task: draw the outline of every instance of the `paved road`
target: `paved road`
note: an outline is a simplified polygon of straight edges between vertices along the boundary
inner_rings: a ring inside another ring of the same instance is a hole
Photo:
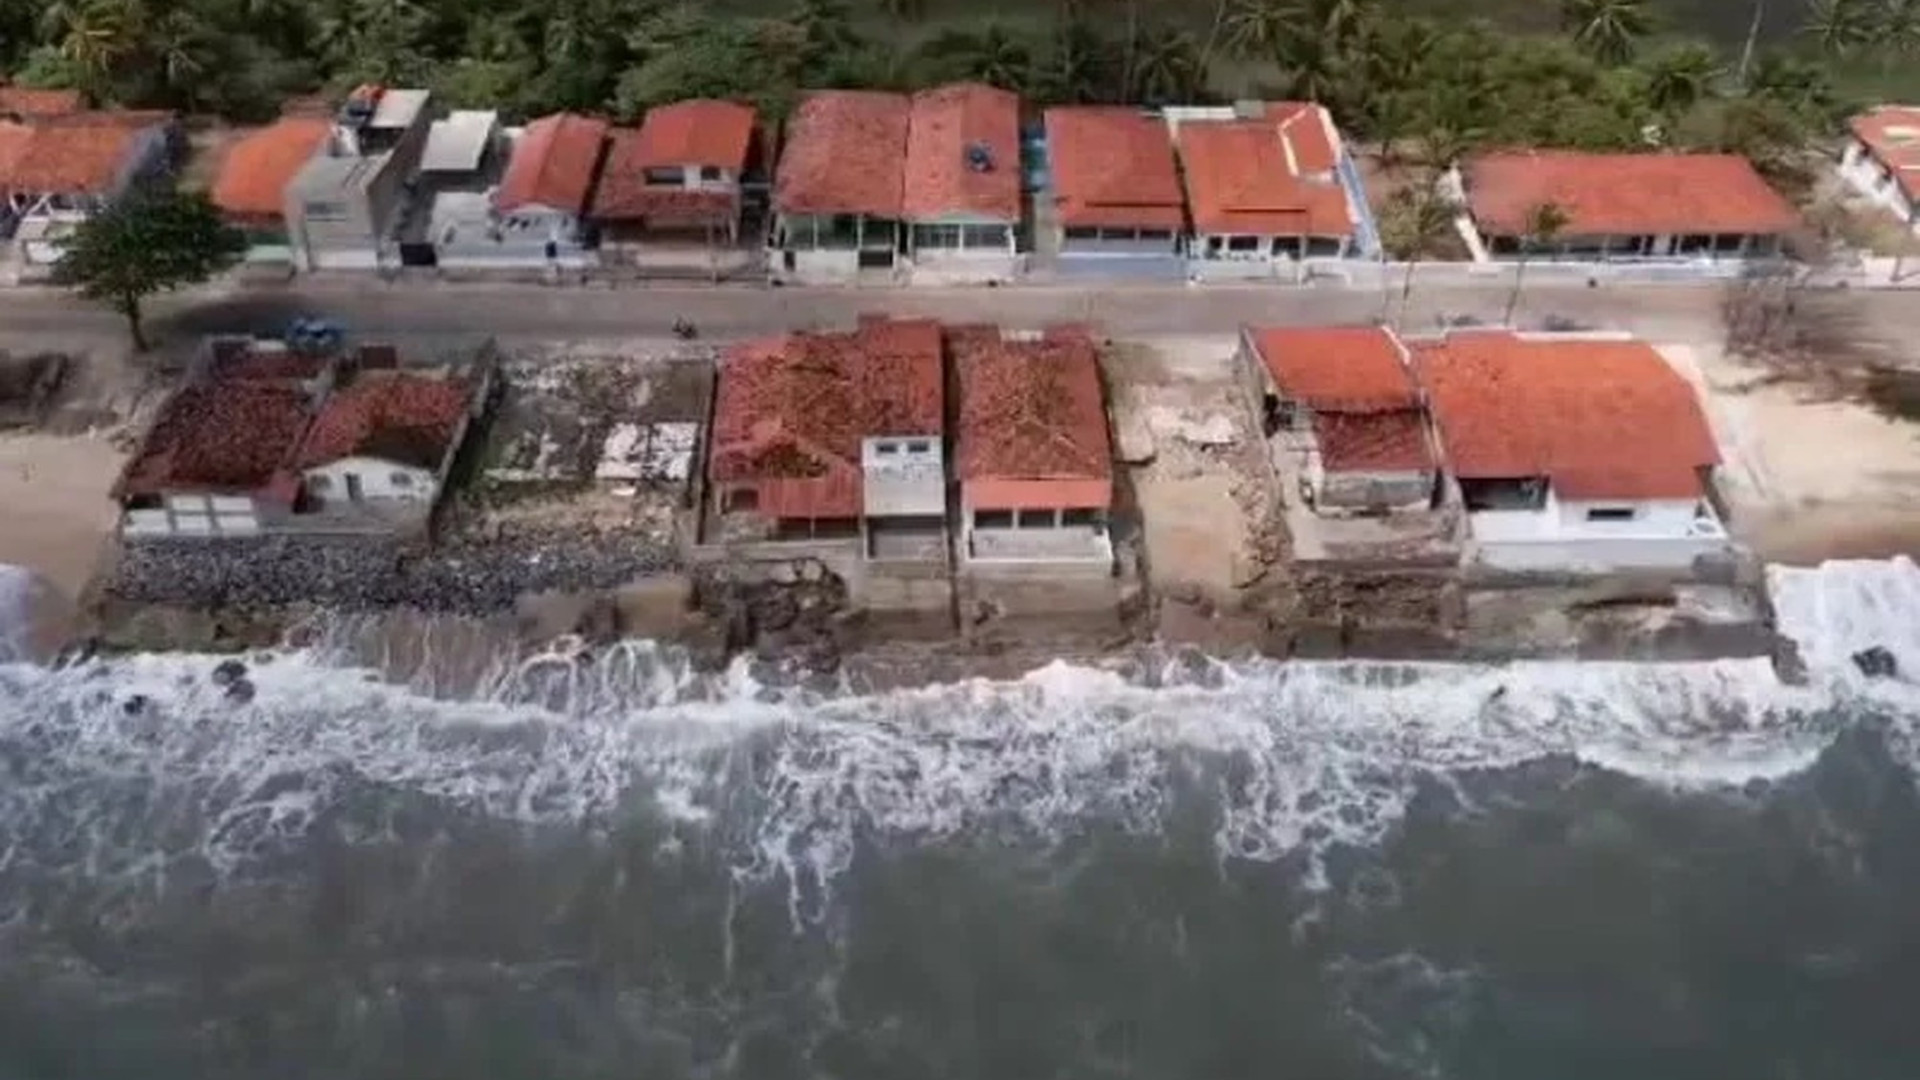
[[[295,315],[319,315],[341,320],[354,333],[400,336],[494,335],[509,339],[665,336],[676,318],[690,318],[707,338],[732,338],[796,328],[849,325],[863,311],[929,315],[956,322],[991,322],[1014,328],[1034,328],[1058,321],[1088,321],[1115,337],[1226,333],[1243,323],[1359,322],[1378,318],[1383,306],[1380,292],[1345,288],[1125,287],[1098,290],[1056,287],[946,290],[641,287],[390,285],[371,283],[311,283],[185,294],[154,300],[151,321],[157,336],[179,340],[213,332],[277,332]],[[1603,286],[1598,289],[1545,282],[1524,292],[1518,320],[1524,325],[1555,316],[1595,327],[1628,330],[1657,341],[1717,341],[1724,287],[1716,285]],[[118,316],[61,292],[34,290],[0,295],[0,333],[92,335],[119,332]],[[1841,307],[1879,337],[1920,338],[1920,296],[1895,292],[1835,292],[1809,296],[1809,303]],[[1508,290],[1498,285],[1420,287],[1417,283],[1407,327],[1431,329],[1441,314],[1499,320]]]

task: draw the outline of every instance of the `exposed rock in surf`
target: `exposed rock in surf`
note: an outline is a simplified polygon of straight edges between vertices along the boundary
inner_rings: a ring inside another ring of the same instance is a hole
[[[241,661],[230,659],[219,663],[211,672],[211,680],[217,686],[229,688],[246,677],[248,670],[248,666]]]
[[[235,679],[225,687],[225,697],[229,702],[240,704],[248,703],[254,700],[256,693],[256,689],[254,685],[249,679],[242,677]]]
[[[139,716],[144,714],[150,706],[150,700],[145,694],[133,694],[122,703],[122,711],[125,716]]]
[[[1897,659],[1891,651],[1882,646],[1874,646],[1869,648],[1853,653],[1851,659],[1861,673],[1870,678],[1898,678],[1899,668]]]
[[[1791,686],[1805,686],[1810,684],[1810,671],[1797,642],[1783,634],[1775,633],[1773,637],[1770,650],[1770,662],[1776,676],[1783,684]]]

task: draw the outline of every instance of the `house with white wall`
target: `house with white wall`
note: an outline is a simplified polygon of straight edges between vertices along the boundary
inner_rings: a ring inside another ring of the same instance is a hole
[[[377,520],[396,533],[424,531],[471,424],[481,416],[489,396],[493,368],[483,365],[398,369],[355,368],[336,385],[314,417],[292,462],[301,479],[307,510],[319,520],[355,516]]]
[[[1428,395],[1443,462],[1466,508],[1468,565],[1509,572],[1605,572],[1625,569],[1688,572],[1702,556],[1725,555],[1733,545],[1709,494],[1721,455],[1693,386],[1648,344],[1624,335],[1520,333],[1478,328],[1409,343],[1416,372]]]
[[[286,186],[284,216],[298,270],[377,270],[391,258],[399,225],[410,202],[410,185],[430,130],[429,91],[368,85],[357,88],[336,113],[330,134]]]
[[[1863,197],[1886,209],[1918,232],[1920,224],[1915,221],[1916,209],[1920,209],[1920,105],[1881,105],[1855,116],[1849,122],[1850,136],[1843,145],[1838,172],[1846,183]]]
[[[0,120],[0,235],[14,239],[23,265],[45,269],[59,259],[62,237],[94,213],[138,187],[164,182],[170,171],[177,124],[172,114],[163,112],[106,110]]]
[[[585,213],[605,148],[609,125],[599,118],[562,113],[539,118],[511,136],[511,152],[498,186],[481,197],[467,196],[465,203],[438,199],[430,238],[442,267],[585,266],[595,262],[585,227]]]
[[[755,108],[738,102],[705,99],[682,101],[650,109],[637,129],[614,129],[606,159],[590,215],[603,231],[603,246],[619,245],[625,254],[643,260],[650,249],[683,246],[699,249],[737,244],[743,207],[742,180],[752,155],[757,123]]]
[[[1136,108],[1113,106],[1066,106],[1050,108],[1044,113],[1046,174],[1045,189],[1036,195],[1035,230],[1052,229],[1052,271],[1060,276],[1181,280],[1187,275],[1184,258],[1186,226],[1185,202],[1167,123],[1161,118]]]
[[[1760,175],[1747,158],[1732,154],[1686,153],[1594,153],[1552,150],[1486,153],[1467,160],[1446,178],[1445,186],[1465,207],[1477,258],[1600,261],[1652,260],[1735,263],[1778,256],[1802,222],[1796,209]],[[1529,230],[1538,207],[1556,206],[1566,222],[1550,239],[1529,238]]]
[[[1330,114],[1321,104],[1299,102],[1250,102],[1227,109],[1165,109],[1181,163],[1194,236],[1190,252],[1190,271],[1196,278],[1303,277],[1308,258],[1338,259],[1361,248],[1362,197],[1351,190],[1341,167],[1342,143]]]
[[[774,218],[769,238],[769,275],[775,282],[826,283],[854,281],[866,270],[891,276],[899,262],[903,246],[903,183],[912,104],[906,95],[873,91],[829,90],[807,94],[789,123],[772,190]]]
[[[901,207],[907,227],[907,251],[916,281],[945,284],[1009,282],[1021,274],[1018,233],[1023,211],[1019,97],[1011,92],[979,83],[957,83],[916,93],[911,100]]]
[[[1312,512],[1326,517],[1427,510],[1434,501],[1437,467],[1430,443],[1424,399],[1411,371],[1404,345],[1391,330],[1379,326],[1243,327],[1237,360],[1258,404],[1262,431],[1279,474],[1296,482],[1282,497],[1302,500]]]

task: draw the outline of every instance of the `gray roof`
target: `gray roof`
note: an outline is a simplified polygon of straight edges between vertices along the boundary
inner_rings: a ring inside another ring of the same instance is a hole
[[[374,112],[368,123],[367,127],[381,129],[408,128],[425,108],[430,96],[430,91],[423,89],[386,89],[380,96]]]
[[[444,119],[435,121],[431,126],[419,166],[421,172],[472,172],[479,168],[488,145],[497,130],[498,113],[494,111],[472,110],[457,110]]]
[[[362,156],[329,154],[325,145],[300,169],[289,186],[289,193],[303,199],[325,198],[330,195],[356,193],[364,190],[388,165],[392,154],[385,152]]]

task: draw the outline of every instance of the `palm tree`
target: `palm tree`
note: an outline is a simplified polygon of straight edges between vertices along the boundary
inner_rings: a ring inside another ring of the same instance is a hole
[[[1873,35],[1873,22],[1865,0],[1813,0],[1802,32],[1814,39],[1824,53],[1835,58],[1847,56],[1868,43]]]
[[[989,21],[976,30],[954,28],[943,31],[924,43],[919,52],[950,78],[974,80],[1009,89],[1024,89],[1030,81],[1033,70],[1033,58],[1027,44],[1002,22]]]
[[[1561,0],[1562,25],[1572,34],[1574,43],[1599,62],[1610,64],[1622,64],[1631,60],[1638,43],[1650,31],[1652,21],[1642,0]]]
[[[1880,8],[1874,13],[1875,41],[1882,54],[1884,67],[1890,67],[1895,58],[1910,61],[1920,56],[1920,0],[1882,0]]]
[[[1160,105],[1172,102],[1192,101],[1206,84],[1206,71],[1200,59],[1201,47],[1191,33],[1168,26],[1149,28],[1141,39],[1132,74],[1133,84],[1128,97],[1143,104]]]
[[[1243,58],[1271,58],[1294,33],[1296,12],[1291,0],[1231,0],[1224,22],[1225,39],[1229,50]]]
[[[1520,240],[1520,256],[1503,322],[1508,326],[1512,325],[1523,284],[1525,271],[1529,257],[1536,250],[1555,241],[1570,222],[1570,216],[1564,208],[1549,200],[1529,208],[1524,220]]]
[[[80,5],[65,9],[60,47],[62,54],[82,71],[94,97],[100,97],[123,62],[140,50],[146,32],[147,12],[139,0],[85,0]]]
[[[1400,316],[1396,323],[1404,323],[1409,306],[1415,272],[1421,258],[1431,253],[1434,246],[1452,230],[1459,208],[1438,186],[1436,179],[1431,178],[1421,187],[1402,190],[1384,209],[1381,219],[1381,239],[1384,256],[1406,263],[1400,294]],[[1389,295],[1383,299],[1382,322],[1388,321]]]
[[[1648,101],[1655,109],[1670,118],[1684,114],[1696,104],[1710,96],[1722,72],[1718,56],[1711,47],[1698,43],[1682,45],[1655,58],[1646,65]]]

